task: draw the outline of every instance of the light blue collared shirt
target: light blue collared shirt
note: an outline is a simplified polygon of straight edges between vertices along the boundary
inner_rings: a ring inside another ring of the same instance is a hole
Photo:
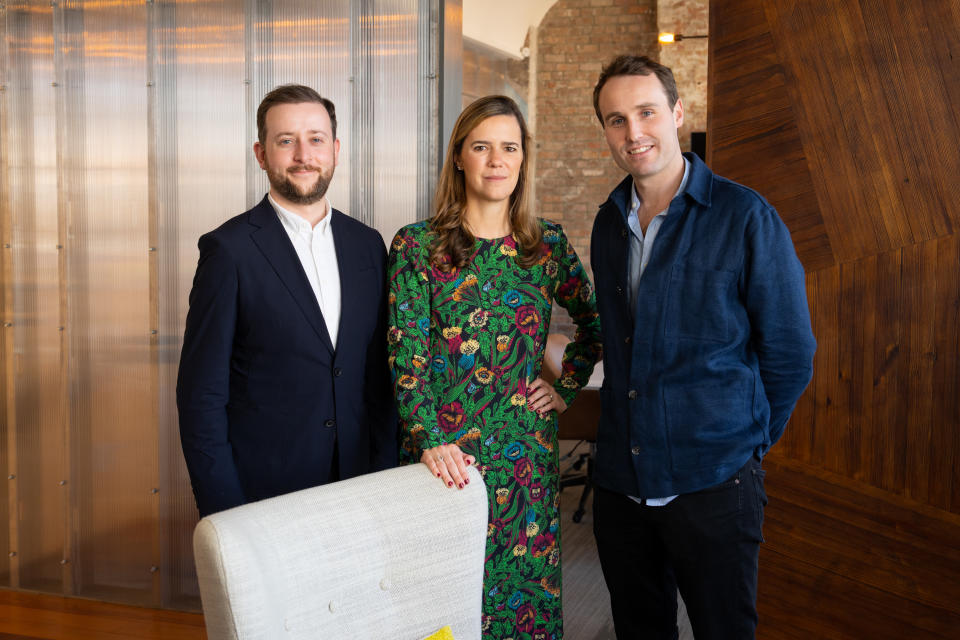
[[[638,216],[638,212],[641,202],[635,187],[631,191],[631,205],[627,219],[631,234],[629,252],[629,273],[628,288],[631,313],[635,313],[639,283],[643,273],[648,265],[654,242],[661,226],[668,212],[669,207],[658,214],[649,222],[645,235],[641,228]],[[689,178],[690,162],[684,157],[684,171],[682,179],[674,198],[680,196],[685,189]]]
[[[631,189],[631,205],[628,215],[628,225],[631,231],[629,254],[629,273],[628,290],[631,313],[635,318],[638,301],[638,292],[640,280],[648,264],[655,240],[661,226],[669,210],[669,206],[654,217],[649,223],[645,235],[642,230],[639,221],[638,212],[641,202],[635,187]],[[673,496],[641,499],[630,495],[633,500],[649,506],[664,506],[678,496]],[[684,173],[674,199],[683,193],[687,185],[690,169],[690,162],[684,157]]]

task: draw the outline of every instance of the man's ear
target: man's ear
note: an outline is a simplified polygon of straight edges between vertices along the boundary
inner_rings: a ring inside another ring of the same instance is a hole
[[[677,130],[682,126],[684,118],[684,112],[682,102],[679,97],[673,109],[673,113]]]
[[[253,150],[256,158],[261,169],[265,169],[264,162],[265,150],[262,144],[258,141],[256,141],[253,146]]]

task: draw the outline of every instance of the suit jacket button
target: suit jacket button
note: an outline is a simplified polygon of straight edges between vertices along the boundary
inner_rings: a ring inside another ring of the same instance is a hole
[[[342,369],[338,367],[339,368],[335,368],[333,372],[335,377],[340,377],[342,374]]]
[[[327,427],[332,427],[335,425],[335,421],[332,419],[327,419],[323,424]]]
[[[631,449],[631,454],[635,456],[640,454],[640,448],[636,446]]]
[[[627,396],[630,400],[636,399],[637,395],[638,395],[636,390],[631,389],[628,393]]]
[[[631,340],[631,338],[632,337],[629,336],[625,337],[624,342],[626,344],[630,344]]]
[[[625,229],[621,229],[621,237],[627,238],[627,230]]]
[[[623,289],[621,286],[617,286],[616,289],[616,290],[618,294],[622,294],[623,293]]]

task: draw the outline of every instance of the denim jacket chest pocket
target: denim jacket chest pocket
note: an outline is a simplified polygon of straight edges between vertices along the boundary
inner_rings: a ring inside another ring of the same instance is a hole
[[[672,271],[666,297],[665,334],[666,338],[713,342],[725,342],[730,339],[732,316],[731,304],[737,299],[737,273],[733,271],[710,269],[686,264],[675,266]]]

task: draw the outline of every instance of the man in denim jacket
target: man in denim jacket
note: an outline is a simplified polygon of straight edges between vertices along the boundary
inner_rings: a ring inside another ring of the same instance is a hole
[[[761,459],[779,438],[797,401],[810,380],[815,347],[805,293],[804,274],[787,229],[773,208],[756,192],[713,174],[694,154],[681,154],[677,132],[683,121],[683,108],[671,70],[645,57],[621,56],[604,68],[594,91],[594,105],[615,163],[629,174],[599,209],[592,233],[591,258],[603,331],[605,373],[595,475],[595,533],[618,638],[676,638],[676,588],[684,598],[696,640],[755,637],[757,564],[765,498]]]

